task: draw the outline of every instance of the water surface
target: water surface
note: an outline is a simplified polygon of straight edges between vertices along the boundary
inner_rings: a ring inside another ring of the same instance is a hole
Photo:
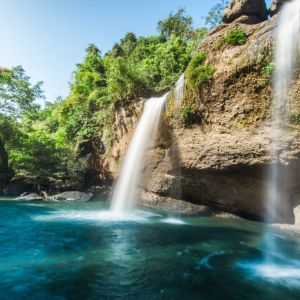
[[[9,200],[0,202],[0,299],[273,299],[300,299],[300,269],[299,264],[300,242],[298,236],[275,230],[271,231],[271,238],[278,243],[279,253],[268,253],[274,256],[275,266],[264,263],[265,252],[262,236],[264,229],[261,224],[242,220],[231,220],[202,217],[197,218],[172,216],[160,212],[146,211],[139,211],[132,215],[123,218],[113,217],[107,211],[108,204],[102,202],[86,203],[67,203],[17,202]]]

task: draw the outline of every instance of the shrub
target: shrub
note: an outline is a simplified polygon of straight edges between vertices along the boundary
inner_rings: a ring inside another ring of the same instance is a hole
[[[272,76],[275,70],[276,65],[275,64],[275,63],[270,62],[272,63],[267,64],[262,70],[262,75],[264,79],[269,80]]]
[[[236,46],[240,45],[244,45],[247,41],[247,36],[245,32],[242,28],[238,27],[228,33],[225,37],[221,39],[219,43],[217,48],[221,48],[226,44]]]
[[[298,112],[291,112],[288,118],[290,123],[293,125],[300,125],[300,113]]]
[[[199,53],[193,57],[187,69],[187,77],[188,83],[191,87],[195,89],[200,87],[204,84],[212,80],[215,72],[215,68],[210,65],[204,65],[203,63],[206,57],[205,53],[201,52]]]
[[[181,121],[186,125],[190,125],[196,122],[199,116],[197,108],[196,109],[195,105],[187,105],[182,108],[181,117]]]

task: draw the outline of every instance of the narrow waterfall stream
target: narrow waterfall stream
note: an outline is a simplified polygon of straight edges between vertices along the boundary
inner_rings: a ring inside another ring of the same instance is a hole
[[[293,77],[296,65],[296,60],[299,55],[300,45],[300,0],[295,0],[284,5],[279,19],[279,23],[277,31],[275,61],[276,67],[274,77],[274,99],[272,115],[272,124],[270,134],[272,145],[271,156],[272,154],[272,163],[268,171],[269,185],[266,192],[266,222],[271,223],[277,222],[283,219],[288,208],[289,204],[284,202],[282,198],[282,188],[284,181],[289,179],[282,175],[280,169],[280,155],[281,139],[284,132],[284,128],[289,112],[290,104],[289,93],[292,85]],[[278,242],[274,238],[271,227],[266,230],[264,242],[266,251],[265,254],[265,264],[261,271],[272,276],[281,276],[285,277],[292,276],[296,272],[300,273],[300,263],[293,261],[285,261],[284,254],[280,254]]]
[[[130,211],[134,205],[136,199],[140,173],[147,148],[156,141],[155,140],[159,126],[162,111],[168,95],[167,93],[163,96],[158,98],[152,98],[146,101],[143,113],[136,129],[132,140],[129,146],[121,171],[120,176],[115,187],[112,199],[111,210],[116,214],[121,214]]]
[[[183,73],[180,77],[176,83],[174,91],[175,99],[176,110],[179,110],[181,103],[182,99],[183,101],[184,94],[185,78],[185,74]]]
[[[299,54],[300,44],[300,0],[295,0],[295,1],[285,4],[279,18],[279,24],[277,32],[275,62],[276,66],[274,80],[274,105],[272,115],[272,126],[270,135],[272,140],[272,151],[273,163],[269,170],[270,185],[267,191],[267,212],[266,221],[271,223],[278,220],[281,216],[285,214],[286,206],[281,200],[280,187],[283,179],[280,175],[279,166],[280,159],[279,155],[280,141],[280,137],[283,133],[282,131],[284,123],[288,116],[290,103],[289,94],[293,78],[296,60]]]

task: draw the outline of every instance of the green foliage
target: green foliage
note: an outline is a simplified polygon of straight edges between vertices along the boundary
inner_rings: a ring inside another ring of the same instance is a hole
[[[207,65],[203,64],[205,60],[206,56],[204,52],[200,52],[194,56],[193,57],[187,69],[187,81],[190,86],[194,89],[198,89],[204,84],[210,82],[213,78],[215,72],[215,68],[210,65]]]
[[[21,66],[11,70],[0,69],[0,139],[5,140],[10,164],[17,175],[26,177],[30,181],[38,185],[51,186],[69,186],[80,187],[83,183],[94,150],[92,146],[86,146],[83,152],[80,145],[96,145],[95,140],[101,144],[101,151],[107,151],[111,145],[112,140],[115,111],[118,106],[126,104],[140,97],[146,97],[164,92],[169,90],[188,66],[193,52],[206,34],[207,30],[202,28],[193,31],[192,24],[192,19],[186,15],[184,9],[180,9],[177,13],[169,15],[168,19],[158,22],[159,36],[137,37],[131,32],[127,33],[112,49],[103,56],[98,48],[92,44],[87,47],[85,56],[82,62],[76,66],[70,86],[70,95],[65,99],[58,98],[53,104],[47,103],[44,109],[34,106],[34,100],[42,96],[41,83],[31,85]],[[198,71],[197,79],[201,84],[210,80],[209,71],[213,73],[209,66],[202,65],[205,55],[202,61],[194,59],[193,63]],[[182,112],[187,124],[192,121],[193,111],[187,109]],[[17,116],[17,120],[12,117]]]
[[[291,112],[288,118],[288,119],[290,123],[290,124],[295,125],[300,125],[300,113],[295,111],[293,112]]]
[[[56,127],[51,124],[51,117],[55,107],[53,106],[43,111],[35,110],[25,114],[18,128],[19,129],[18,144],[13,143],[9,143],[7,147],[9,155],[9,163],[14,170],[17,176],[25,177],[27,181],[37,185],[46,185],[47,187],[64,185],[80,187],[83,183],[85,167],[80,159],[76,158],[69,144],[59,138],[59,132],[56,131]]]
[[[15,148],[19,146],[19,141],[20,133],[18,119],[20,118],[21,114],[32,109],[37,106],[33,103],[37,98],[42,98],[41,82],[33,85],[29,82],[29,78],[21,66],[18,66],[11,69],[0,69],[0,149],[0,186],[6,183],[7,179],[11,178],[13,174],[12,170],[8,166],[9,152],[8,147],[13,145]]]
[[[34,105],[33,103],[36,99],[43,98],[41,87],[42,83],[38,82],[37,84],[33,85],[29,82],[30,78],[25,74],[25,72],[21,66],[17,66],[12,68],[11,70],[5,69],[0,69],[0,116],[8,116],[12,115],[17,118],[23,112],[33,107]]]
[[[192,30],[192,22],[193,22],[191,17],[185,15],[185,10],[184,8],[180,8],[175,14],[171,14],[164,20],[159,21],[157,27],[158,30],[161,36],[167,40],[171,38],[172,34],[173,35],[183,38],[186,38],[191,30]]]
[[[82,64],[77,64],[77,69],[74,73],[74,81],[71,86],[71,90],[74,95],[78,95],[87,96],[95,89],[100,89],[105,87],[106,85],[105,69],[103,61],[101,57],[99,49],[94,45],[91,44],[86,50],[86,56]]]
[[[238,27],[228,33],[221,41],[221,46],[225,44],[236,46],[245,44],[247,41],[247,36],[245,32],[242,28]]]
[[[262,69],[262,75],[265,80],[270,80],[272,77],[276,67],[275,63],[272,62],[268,64]]]
[[[181,113],[181,119],[182,123],[186,126],[189,126],[193,124],[198,121],[199,115],[198,111],[195,105],[187,105],[183,107]]]
[[[205,18],[205,23],[211,28],[212,28],[222,23],[222,16],[224,9],[228,6],[229,2],[228,0],[220,0],[217,4],[212,7]]]

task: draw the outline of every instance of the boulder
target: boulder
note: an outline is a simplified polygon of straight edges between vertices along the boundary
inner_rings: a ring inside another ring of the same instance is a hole
[[[224,23],[230,23],[234,21],[242,16],[249,16],[256,17],[258,21],[259,22],[264,21],[268,19],[268,11],[266,5],[265,0],[233,0],[230,4],[224,11],[222,19]]]
[[[294,210],[295,220],[295,224],[296,226],[300,226],[300,205],[299,205],[295,207]]]
[[[88,193],[76,191],[68,191],[48,197],[47,199],[53,201],[67,201],[82,202],[86,202],[90,200],[93,196],[93,194],[92,193]]]
[[[279,12],[279,11],[285,3],[290,2],[290,0],[273,0],[271,4],[271,6],[269,10],[271,16],[273,16]]]
[[[39,195],[35,193],[31,193],[29,194],[23,194],[20,196],[14,199],[14,200],[21,201],[40,201],[44,199]]]
[[[193,216],[211,216],[216,214],[216,211],[204,205],[199,205],[180,200],[167,197],[163,197],[153,193],[145,191],[141,191],[140,195],[140,199],[139,203],[144,207],[155,209],[162,211],[170,212],[184,215]]]

